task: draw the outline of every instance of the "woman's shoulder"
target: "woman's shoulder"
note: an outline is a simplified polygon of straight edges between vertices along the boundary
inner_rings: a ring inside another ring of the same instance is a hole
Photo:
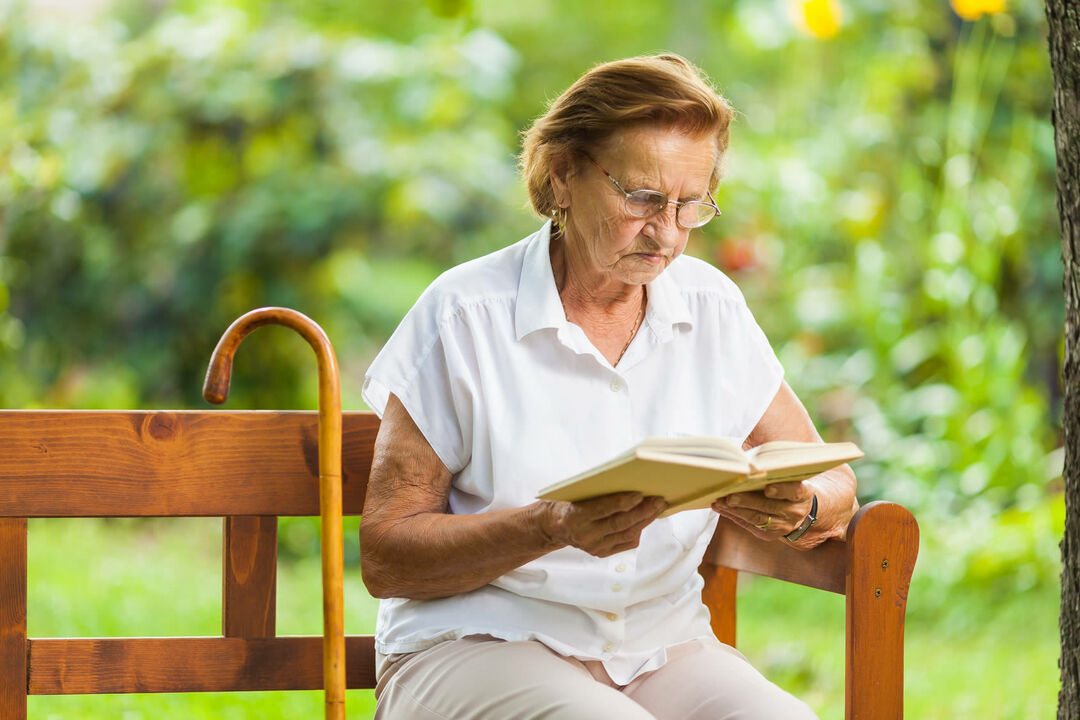
[[[444,271],[428,286],[415,305],[413,310],[434,316],[440,323],[465,308],[512,301],[518,289],[524,256],[532,236],[485,255],[462,263]]]
[[[719,269],[706,261],[699,258],[683,254],[670,265],[667,272],[671,274],[672,278],[679,289],[685,295],[696,295],[710,297],[720,301],[727,301],[745,304],[744,296],[734,281]]]

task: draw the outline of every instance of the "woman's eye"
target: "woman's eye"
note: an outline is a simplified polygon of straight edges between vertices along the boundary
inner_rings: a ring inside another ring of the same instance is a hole
[[[629,194],[628,203],[634,213],[639,215],[652,214],[660,211],[667,204],[667,198],[661,193],[650,191],[637,191]]]

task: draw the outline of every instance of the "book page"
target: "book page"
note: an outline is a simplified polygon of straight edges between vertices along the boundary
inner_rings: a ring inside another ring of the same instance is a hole
[[[648,438],[639,444],[638,449],[684,455],[689,455],[745,462],[747,457],[738,443],[731,439],[712,437],[688,437],[662,437]]]
[[[769,473],[774,482],[810,477],[832,467],[860,458],[864,455],[855,444],[849,442],[833,443],[812,443],[781,441],[773,441],[757,446],[746,453],[756,471]]]

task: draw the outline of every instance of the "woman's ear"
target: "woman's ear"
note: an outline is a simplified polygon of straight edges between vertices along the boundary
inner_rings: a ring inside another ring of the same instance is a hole
[[[570,195],[569,183],[574,173],[574,168],[568,155],[562,154],[552,159],[549,168],[549,179],[556,204],[559,208],[566,208],[570,206]]]

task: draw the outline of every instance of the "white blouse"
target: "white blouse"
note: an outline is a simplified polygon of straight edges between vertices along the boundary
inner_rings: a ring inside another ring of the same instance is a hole
[[[642,327],[614,368],[577,327],[566,319],[549,262],[550,224],[511,246],[446,271],[424,292],[372,364],[365,379],[363,398],[381,417],[390,392],[399,399],[453,477],[448,511],[466,515],[534,503],[539,489],[604,462],[647,437],[691,435],[727,436],[743,441],[761,418],[780,386],[784,372],[736,286],[718,270],[695,258],[680,256],[648,286],[648,304]],[[571,546],[549,553],[471,592],[434,600],[385,599],[380,602],[375,647],[384,655],[420,651],[448,639],[483,633],[507,640],[538,640],[560,654],[601,662],[614,682],[622,684],[665,663],[667,647],[711,633],[697,569],[716,523],[716,514],[707,509],[679,513],[651,524],[642,533],[639,548],[599,559]]]

